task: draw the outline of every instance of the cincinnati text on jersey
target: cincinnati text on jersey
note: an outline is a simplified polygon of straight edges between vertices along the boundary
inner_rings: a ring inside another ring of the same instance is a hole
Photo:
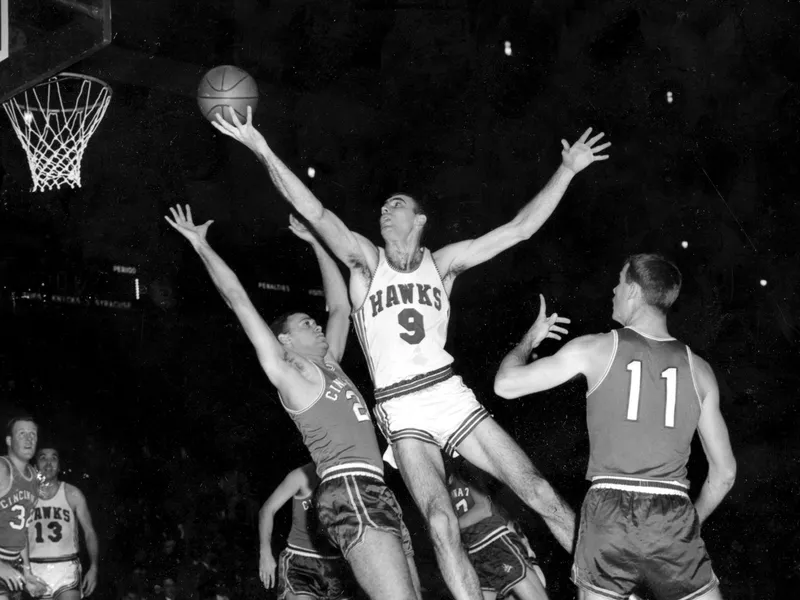
[[[7,509],[16,504],[23,501],[29,501],[36,504],[38,497],[30,491],[26,490],[20,490],[10,496],[0,499],[0,509]]]

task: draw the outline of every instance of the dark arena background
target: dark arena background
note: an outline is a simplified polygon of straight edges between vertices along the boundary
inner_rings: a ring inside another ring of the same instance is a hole
[[[611,157],[577,176],[553,216],[532,239],[461,276],[455,286],[448,344],[458,372],[575,508],[586,490],[585,382],[576,380],[555,391],[506,402],[491,392],[499,361],[534,321],[541,292],[550,309],[572,319],[569,337],[611,329],[611,297],[623,260],[630,252],[659,251],[678,262],[685,284],[670,320],[672,333],[714,366],[739,470],[734,488],[702,530],[726,599],[790,598],[800,584],[798,346],[800,208],[797,202],[800,59],[800,3],[762,0],[542,1],[406,0],[113,0],[113,40],[69,69],[108,81],[114,96],[82,159],[82,187],[33,193],[26,157],[7,119],[0,122],[0,403],[5,418],[25,410],[41,423],[41,441],[62,447],[63,478],[84,490],[102,546],[97,599],[152,600],[166,576],[177,579],[180,599],[202,598],[197,583],[213,579],[217,595],[233,600],[275,597],[258,580],[257,509],[288,471],[308,461],[308,454],[260,367],[247,339],[187,243],[163,219],[171,204],[190,204],[198,220],[215,219],[209,241],[237,272],[266,320],[292,306],[324,320],[321,284],[312,252],[288,231],[288,208],[251,152],[215,130],[199,113],[194,95],[202,74],[215,65],[234,64],[256,77],[261,95],[254,121],[272,148],[352,228],[379,242],[379,206],[393,191],[426,192],[434,196],[428,247],[474,237],[509,220],[542,187],[559,164],[562,137],[572,142],[589,126],[606,133]],[[502,488],[498,502],[520,517],[543,566],[551,599],[576,598],[569,576],[570,560],[539,519]],[[414,539],[426,599],[448,598],[420,517],[395,470],[387,481],[398,494]],[[343,367],[365,392],[371,389],[363,357],[353,333]],[[689,469],[695,495],[705,478],[706,462],[697,441]],[[280,552],[290,522],[289,508],[279,513],[273,547]],[[553,353],[561,344],[549,340],[540,350]]]

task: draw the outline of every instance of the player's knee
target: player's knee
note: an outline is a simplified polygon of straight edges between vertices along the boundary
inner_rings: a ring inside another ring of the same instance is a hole
[[[448,546],[459,543],[460,537],[457,518],[450,508],[449,504],[442,502],[433,502],[426,511],[426,518],[430,534],[434,545],[441,546]]]

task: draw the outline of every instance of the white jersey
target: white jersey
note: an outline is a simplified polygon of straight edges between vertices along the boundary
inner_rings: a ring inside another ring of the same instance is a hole
[[[362,306],[353,313],[355,328],[368,363],[374,386],[378,389],[445,367],[453,362],[453,357],[444,350],[450,314],[450,304],[441,278],[430,251],[424,248],[420,265],[412,272],[397,271],[388,264],[384,250],[379,248],[378,264]]]
[[[48,500],[39,498],[35,508],[33,521],[28,529],[29,543],[29,555],[32,562],[54,562],[60,560],[69,560],[77,556],[79,549],[77,517],[68,503],[66,495],[66,483],[60,481],[58,490],[53,497]]]

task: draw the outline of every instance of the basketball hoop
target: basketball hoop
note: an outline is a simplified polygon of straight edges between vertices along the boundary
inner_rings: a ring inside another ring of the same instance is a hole
[[[110,86],[101,80],[90,76],[74,73],[64,72],[36,85],[5,102],[3,106],[26,154],[33,181],[32,191],[46,191],[56,189],[66,184],[73,188],[81,186],[81,161],[89,140],[103,117],[110,102],[112,92]]]

